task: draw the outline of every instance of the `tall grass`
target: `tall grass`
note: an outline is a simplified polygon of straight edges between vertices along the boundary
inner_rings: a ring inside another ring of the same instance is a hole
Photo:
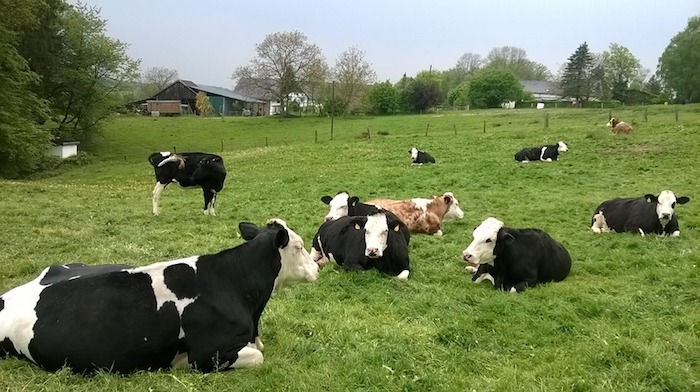
[[[0,181],[0,226],[5,228],[0,240],[0,292],[30,280],[48,265],[71,262],[143,264],[216,251],[242,243],[235,228],[243,219],[259,223],[281,216],[306,240],[307,248],[326,211],[319,197],[345,189],[364,199],[376,197],[407,198],[454,192],[466,214],[463,220],[444,224],[444,237],[412,236],[410,251],[413,272],[406,283],[371,272],[349,274],[334,266],[325,267],[317,283],[289,288],[271,300],[260,322],[266,361],[260,368],[205,375],[180,371],[140,373],[128,377],[103,374],[88,378],[67,372],[47,373],[22,359],[0,360],[0,387],[9,390],[305,390],[634,390],[689,390],[700,387],[699,232],[700,112],[696,106],[681,106],[677,123],[673,106],[615,110],[612,114],[636,125],[632,136],[612,135],[605,129],[609,110],[549,109],[549,128],[544,130],[545,112],[534,110],[449,112],[418,116],[336,118],[332,141],[329,118],[115,118],[88,151],[95,163],[36,180]],[[471,230],[488,216],[499,217],[509,226],[542,228],[566,246],[574,259],[571,275],[563,282],[541,286],[516,296],[471,283],[459,256],[471,239]],[[665,188],[690,197],[692,202],[677,208],[682,232],[680,239],[625,234],[593,235],[589,227],[593,209],[606,198],[657,193]],[[230,174],[218,201],[216,218],[201,214],[202,192],[169,186],[163,194],[160,217],[150,213],[153,172],[146,160],[149,152],[174,149],[217,152],[223,156]],[[565,140],[571,149],[555,163],[517,164],[512,157],[519,148]],[[427,149],[438,160],[435,166],[410,167],[409,147]]]

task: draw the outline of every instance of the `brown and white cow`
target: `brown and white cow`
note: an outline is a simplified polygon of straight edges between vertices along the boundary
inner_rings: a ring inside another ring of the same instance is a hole
[[[458,201],[451,192],[447,192],[440,196],[434,196],[430,199],[422,198],[417,198],[406,200],[378,199],[371,200],[365,203],[376,205],[392,212],[403,221],[412,233],[422,233],[434,235],[442,235],[441,225],[443,221],[463,218],[464,214],[460,208]]]
[[[625,122],[619,120],[613,117],[613,119],[612,117],[607,125],[607,126],[612,128],[611,129],[612,133],[618,134],[622,133],[624,134],[628,134],[632,133],[633,129],[631,125]]]

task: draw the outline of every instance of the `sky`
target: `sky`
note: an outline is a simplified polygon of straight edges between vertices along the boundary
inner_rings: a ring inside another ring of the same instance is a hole
[[[200,84],[233,88],[235,81],[230,78],[236,67],[247,65],[256,57],[255,45],[262,43],[267,35],[296,30],[306,35],[308,43],[318,45],[331,68],[342,52],[354,46],[361,50],[376,73],[378,81],[398,81],[403,75],[412,76],[423,70],[446,70],[453,67],[464,53],[474,53],[486,57],[491,49],[504,46],[514,46],[525,50],[529,60],[545,64],[554,75],[584,40],[592,52],[599,53],[608,50],[611,42],[627,47],[645,68],[655,71],[659,58],[673,36],[685,29],[689,18],[700,13],[700,0],[529,0],[525,1],[513,0],[439,0],[425,1],[401,0],[359,0],[343,2],[314,0],[280,1],[201,0],[196,2],[176,0],[82,0],[83,4],[100,9],[100,16],[107,21],[106,34],[128,44],[128,56],[141,60],[141,71],[154,67],[163,67],[177,70],[180,77]]]

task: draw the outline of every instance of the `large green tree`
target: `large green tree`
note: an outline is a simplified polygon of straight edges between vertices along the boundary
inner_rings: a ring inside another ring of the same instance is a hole
[[[0,12],[0,176],[14,178],[31,172],[36,169],[50,145],[51,134],[39,126],[46,119],[47,109],[44,101],[39,98],[37,94],[39,79],[38,75],[30,69],[29,65],[18,49],[25,33],[39,28],[41,21],[41,12],[47,4],[40,0],[27,0],[13,5],[12,12]]]
[[[327,69],[321,50],[317,45],[309,43],[306,35],[298,31],[280,32],[267,35],[263,41],[255,46],[257,56],[246,66],[237,67],[233,73],[233,79],[244,81],[249,86],[267,95],[274,97],[282,104],[282,115],[286,115],[291,93],[305,93],[308,97],[310,86],[318,86],[316,78],[325,76],[319,74],[318,70]]]
[[[492,49],[486,57],[486,67],[503,68],[507,69],[513,72],[519,80],[549,80],[551,77],[551,73],[545,65],[529,60],[525,50],[520,48],[507,46]]]
[[[523,88],[517,76],[510,70],[503,68],[493,68],[487,67],[475,73],[469,78],[468,99],[471,104],[477,107],[482,107],[495,108],[508,101],[516,101],[523,98],[524,94]]]
[[[333,73],[334,80],[336,81],[336,96],[343,101],[343,106],[349,111],[355,111],[362,105],[367,91],[376,78],[376,74],[372,68],[370,63],[365,59],[365,53],[356,47],[351,47],[339,55]]]
[[[369,92],[368,97],[371,112],[380,115],[392,114],[398,110],[398,95],[396,90],[392,84],[387,79],[387,81],[375,84]]]
[[[589,50],[587,43],[584,41],[568,59],[566,64],[560,82],[563,94],[566,96],[572,97],[579,101],[586,101],[590,98],[593,85],[591,78],[592,71],[594,66],[594,59]]]
[[[612,87],[611,98],[620,100],[624,102],[630,88],[633,87],[641,87],[643,84],[643,71],[640,61],[633,55],[629,49],[616,43],[610,43],[609,51],[603,52],[603,64],[606,81],[607,79]]]
[[[687,27],[682,31],[673,37],[661,56],[659,60],[658,70],[658,74],[662,79],[665,85],[675,93],[677,100],[681,101],[700,102],[700,14],[689,19]]]
[[[442,78],[439,72],[431,71],[422,71],[417,74],[415,78],[408,80],[403,90],[403,101],[406,105],[404,109],[409,112],[422,112],[439,105],[444,101],[444,96],[441,85],[442,83]]]

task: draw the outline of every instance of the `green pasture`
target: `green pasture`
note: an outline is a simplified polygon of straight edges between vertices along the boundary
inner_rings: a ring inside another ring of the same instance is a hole
[[[261,224],[275,216],[283,219],[304,238],[307,249],[328,208],[319,197],[345,189],[365,200],[376,197],[411,198],[454,192],[466,214],[463,220],[445,223],[442,237],[412,235],[410,250],[412,273],[406,283],[373,272],[347,273],[332,264],[323,269],[317,283],[293,286],[271,299],[260,323],[266,362],[259,368],[210,374],[180,371],[145,372],[124,376],[101,373],[88,378],[65,371],[50,374],[24,360],[0,359],[0,390],[17,391],[173,390],[308,391],[700,391],[700,105],[615,108],[611,114],[635,125],[633,135],[613,135],[606,129],[609,109],[530,109],[448,112],[409,116],[335,118],[332,138],[329,117],[278,118],[114,117],[92,144],[81,145],[91,163],[61,167],[56,173],[25,180],[0,180],[0,293],[29,280],[49,265],[72,262],[144,264],[217,251],[242,243],[236,227],[241,220]],[[491,215],[511,226],[542,228],[566,246],[573,258],[572,274],[563,282],[538,286],[520,295],[498,292],[486,284],[472,284],[460,256],[470,241],[473,228]],[[657,193],[665,188],[690,197],[691,202],[676,209],[682,230],[680,238],[615,234],[594,235],[589,228],[594,207],[607,198]],[[151,215],[152,170],[146,159],[150,152],[171,150],[216,152],[224,157],[229,174],[214,217],[202,215],[202,192],[170,185],[162,195],[160,216]],[[563,139],[571,148],[554,163],[517,164],[512,157],[519,148],[554,143]],[[429,151],[437,160],[436,166],[411,166],[408,151],[413,146]]]

